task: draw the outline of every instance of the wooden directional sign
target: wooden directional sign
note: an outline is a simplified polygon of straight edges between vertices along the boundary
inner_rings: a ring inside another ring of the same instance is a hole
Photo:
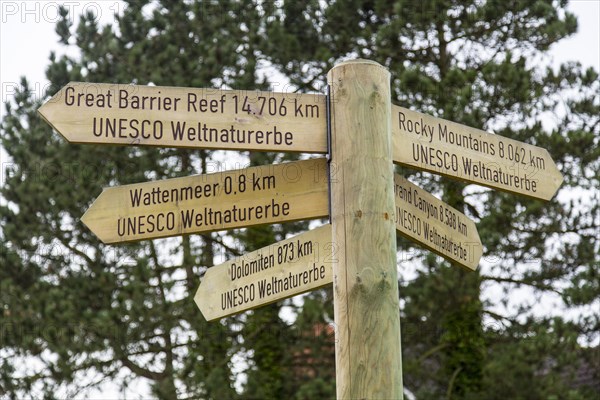
[[[563,178],[547,150],[477,129],[392,105],[392,120],[393,154],[394,162],[400,164],[505,191],[545,200],[551,199],[562,183]]]
[[[317,94],[280,93],[270,92],[146,86],[71,82],[63,88],[39,109],[41,116],[58,132],[70,142],[127,145],[148,145],[153,146],[243,150],[326,153],[326,134],[325,96]]]
[[[328,224],[245,255],[208,269],[202,280],[194,299],[206,319],[210,321],[306,292],[332,283],[332,264],[333,251],[331,225]]]
[[[81,219],[105,244],[325,217],[329,214],[329,182],[331,187],[331,223],[208,269],[194,299],[208,321],[257,307],[333,283],[336,332],[336,378],[337,398],[401,398],[403,394],[395,236],[388,217],[394,209],[396,231],[452,262],[469,270],[476,270],[483,251],[476,225],[468,217],[393,172],[390,155],[395,163],[534,198],[549,200],[557,191],[563,179],[547,150],[390,104],[390,72],[368,59],[342,62],[328,72],[330,96],[247,91],[78,83],[72,81],[38,110],[42,117],[70,142],[83,143],[264,151],[329,153],[338,173],[333,179],[325,159],[314,159],[110,188],[106,188]],[[394,185],[394,204],[388,194]]]
[[[404,236],[422,245],[437,254],[467,269],[476,270],[482,255],[482,244],[474,222],[456,209],[446,204],[429,193],[423,190],[400,175],[395,174],[394,179],[395,207],[396,205],[395,219],[397,231]]]
[[[82,217],[82,221],[105,243],[113,243],[245,227],[256,225],[325,217],[328,213],[328,195],[326,167],[326,160],[321,158],[274,165],[270,165],[223,172],[106,188]]]

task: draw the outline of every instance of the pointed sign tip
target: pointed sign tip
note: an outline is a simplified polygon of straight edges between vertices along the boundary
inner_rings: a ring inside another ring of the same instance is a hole
[[[473,272],[477,270],[483,255],[483,246],[480,241],[480,243],[476,246],[476,248],[474,252],[474,262],[473,264],[469,266],[469,270]]]
[[[56,108],[50,103],[53,101],[54,97],[47,101],[41,106],[37,110],[37,114],[56,132],[62,137],[69,142],[71,141],[61,130],[57,128],[53,121],[55,114],[56,113],[52,112]]]
[[[211,315],[209,311],[206,307],[207,307],[207,303],[206,299],[203,299],[203,295],[202,286],[204,282],[202,281],[199,286],[194,297],[194,301],[197,306],[201,312],[204,318],[209,322],[213,320],[220,318],[214,315]]]
[[[92,209],[93,203],[80,218],[80,222],[84,224],[94,235],[104,243],[108,244],[108,242],[97,232],[95,224],[93,219],[91,219],[94,213]]]
[[[88,220],[89,209],[81,216],[80,221],[82,223],[90,230],[93,231],[90,226],[87,220]]]
[[[47,117],[47,113],[46,115],[48,105],[48,101],[47,101],[37,109],[37,114],[45,121],[49,124],[50,124],[50,122]]]

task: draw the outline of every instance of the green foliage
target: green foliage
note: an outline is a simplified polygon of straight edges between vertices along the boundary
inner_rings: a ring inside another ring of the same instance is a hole
[[[326,72],[341,59],[361,57],[378,61],[392,72],[392,102],[546,148],[566,179],[558,196],[547,204],[403,169],[412,180],[476,220],[485,249],[481,272],[468,274],[401,240],[400,293],[405,386],[420,399],[591,398],[589,389],[570,385],[571,378],[585,358],[585,345],[598,341],[599,258],[600,116],[598,71],[567,63],[556,70],[542,66],[550,46],[577,31],[577,22],[564,1],[370,0],[282,2],[162,1],[130,1],[113,26],[100,27],[93,15],[84,15],[75,27],[64,9],[55,29],[62,45],[77,50],[74,57],[50,55],[47,71],[50,96],[70,81],[129,83],[175,86],[267,89],[274,83],[262,68],[274,68],[299,91],[324,91]],[[103,187],[206,172],[220,156],[210,151],[71,145],[58,136],[35,114],[39,105],[24,78],[21,89],[7,105],[0,140],[13,162],[5,167],[0,206],[0,305],[0,398],[69,398],[109,380],[125,388],[141,379],[149,383],[153,397],[164,399],[187,398],[332,398],[335,394],[331,332],[324,328],[333,321],[331,291],[317,291],[306,296],[302,307],[290,300],[214,323],[206,323],[191,300],[203,272],[219,260],[261,247],[308,228],[305,222],[116,246],[102,245],[78,220]],[[573,320],[535,313],[536,300],[549,298],[570,315],[581,315]],[[296,159],[298,155],[251,152],[247,160],[254,166]],[[296,319],[292,326],[280,317],[291,310]]]

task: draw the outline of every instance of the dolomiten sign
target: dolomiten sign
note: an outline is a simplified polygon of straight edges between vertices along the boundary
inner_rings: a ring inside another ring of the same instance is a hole
[[[213,231],[298,220],[319,218],[328,216],[328,191],[326,177],[326,160],[321,158],[273,165],[261,166],[223,172],[106,188],[87,211],[81,219],[104,243],[115,243]]]
[[[228,261],[222,264],[207,269],[194,298],[204,317],[209,321],[254,308],[325,286],[332,283],[332,256],[333,250],[331,226],[328,224]]]
[[[395,174],[394,179],[394,189],[396,209],[395,215],[397,232],[423,246],[446,259],[470,270],[476,270],[483,251],[482,244],[475,223],[462,213],[438,199],[409,181],[401,175]]]
[[[64,87],[38,110],[42,117],[71,143],[85,143],[216,149],[326,153],[326,132],[325,95],[230,90],[166,87],[71,82]]]
[[[505,191],[545,200],[551,199],[562,183],[563,178],[547,150],[541,148],[460,124],[409,110],[392,104],[392,133],[394,162],[423,170]]]

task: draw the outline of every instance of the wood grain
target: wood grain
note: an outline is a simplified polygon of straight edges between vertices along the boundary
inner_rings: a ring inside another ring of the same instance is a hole
[[[208,269],[203,278],[194,299],[205,318],[209,321],[258,307],[331,284],[332,280],[332,255],[333,251],[331,225],[327,224],[293,237],[233,259]]]
[[[342,399],[402,399],[402,375],[400,341],[399,300],[396,261],[396,234],[394,220],[393,170],[390,125],[390,75],[386,69],[374,62],[359,60],[338,64],[327,74],[331,90],[332,172],[331,176],[332,196],[332,227],[338,262],[334,263],[334,306],[336,329],[336,372],[337,398]]]
[[[396,228],[399,233],[448,260],[464,268],[472,271],[476,269],[483,252],[482,244],[475,223],[465,215],[412,183],[400,175],[394,174],[394,189],[396,210],[395,215]]]
[[[547,150],[498,135],[492,134],[485,131],[392,105],[392,114],[393,156],[396,163],[471,183],[475,183],[496,189],[543,200],[550,200],[561,186],[563,178]]]
[[[324,217],[328,216],[328,191],[326,177],[326,159],[315,159],[193,176],[107,188],[98,197],[81,219],[104,243],[116,243],[246,227],[250,226]]]
[[[64,87],[38,110],[41,116],[58,132],[70,142],[85,143],[214,149],[326,153],[325,95],[273,92],[146,86],[72,82]]]

